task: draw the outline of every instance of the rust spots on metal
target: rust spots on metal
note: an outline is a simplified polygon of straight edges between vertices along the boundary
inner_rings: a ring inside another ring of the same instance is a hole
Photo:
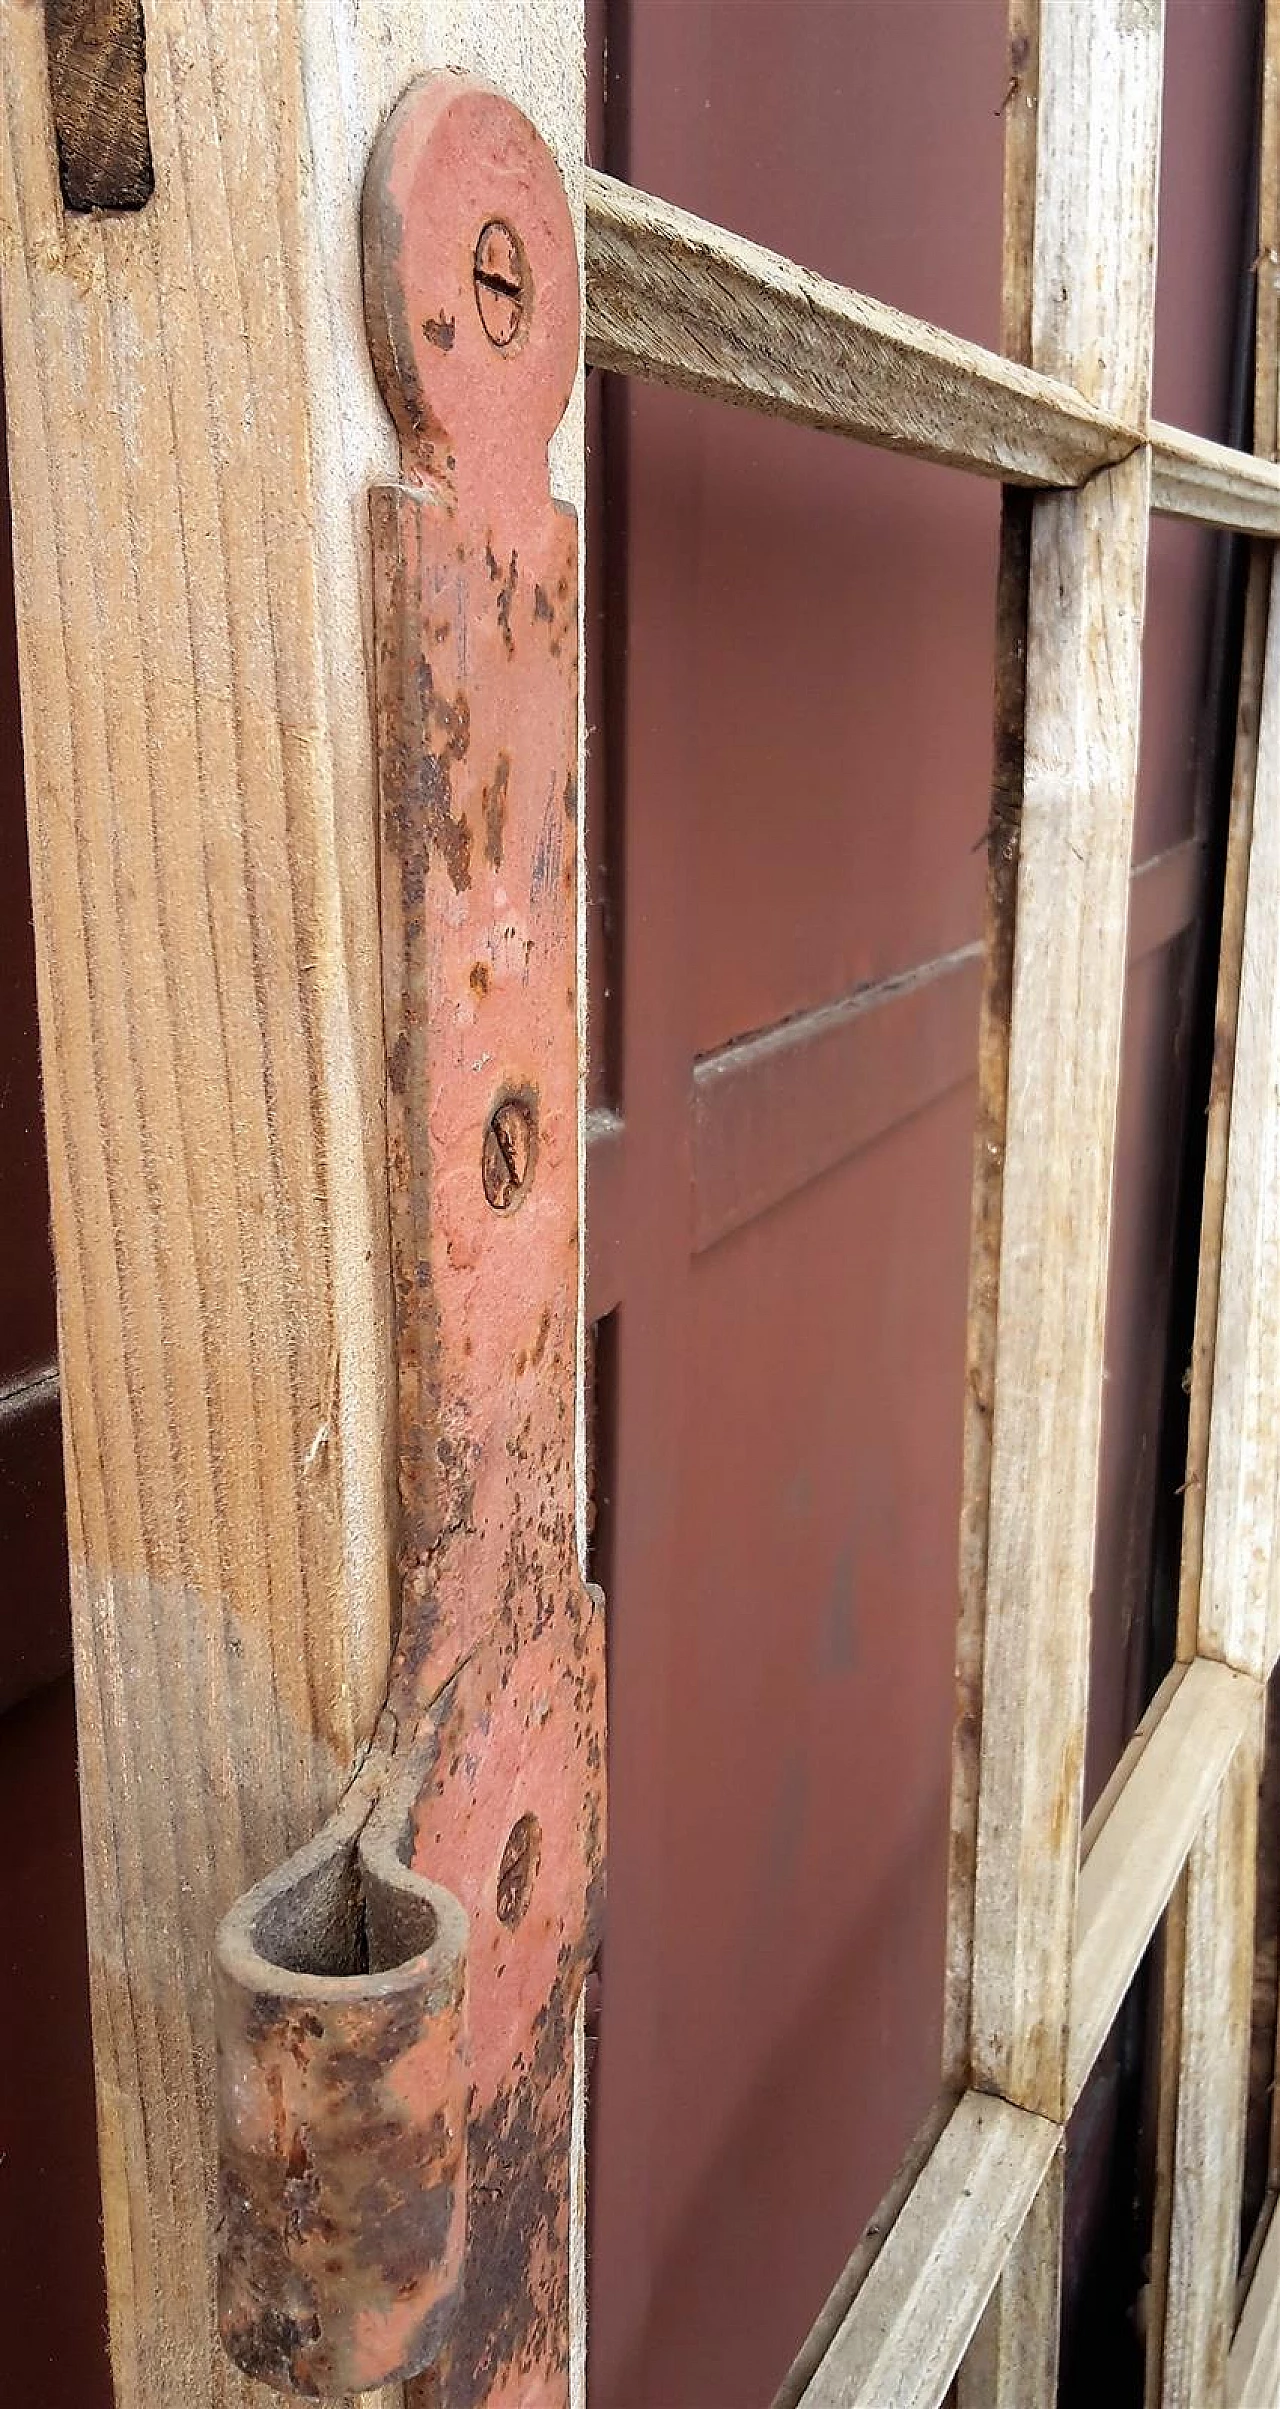
[[[492,868],[501,869],[502,865],[507,799],[511,765],[509,756],[505,750],[499,753],[491,778],[484,788],[482,796],[485,858]]]
[[[473,277],[477,306],[486,335],[496,348],[507,348],[523,330],[530,301],[528,264],[519,237],[505,220],[492,220],[480,231],[474,256]]]
[[[568,209],[550,154],[511,103],[468,79],[444,74],[412,88],[382,132],[365,185],[365,290],[372,356],[401,440],[403,482],[371,496],[380,798],[388,1165],[397,1351],[399,1628],[379,1741],[334,1824],[235,1907],[219,1932],[220,2328],[233,2358],[260,2381],[306,2394],[360,2391],[422,2371],[430,2409],[554,2409],[567,2400],[571,2031],[576,2000],[598,1935],[604,1881],[603,1601],[581,1583],[574,1537],[575,1350],[578,1255],[576,934],[577,530],[547,488],[546,448],[570,393],[579,353],[578,270]]]
[[[537,1147],[536,1105],[529,1094],[506,1095],[493,1110],[487,1125],[482,1153],[482,1175],[486,1199],[496,1212],[509,1212],[523,1199],[532,1178]]]
[[[541,1856],[541,1828],[535,1815],[525,1814],[517,1821],[508,1837],[499,1870],[496,1901],[499,1920],[509,1928],[514,1928],[522,1919],[528,1908]]]

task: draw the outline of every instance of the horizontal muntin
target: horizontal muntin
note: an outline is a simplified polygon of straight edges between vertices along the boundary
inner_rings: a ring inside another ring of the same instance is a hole
[[[1149,442],[1152,452],[1152,507],[1157,511],[1266,538],[1280,536],[1280,467],[1161,424],[1132,428],[1091,405],[1076,389],[809,271],[738,235],[590,169],[586,181],[586,354],[592,364],[1011,483],[1043,489],[1074,488]]]

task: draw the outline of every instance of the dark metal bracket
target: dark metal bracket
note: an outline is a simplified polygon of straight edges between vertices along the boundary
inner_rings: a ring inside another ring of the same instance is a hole
[[[399,1629],[385,1712],[369,1762],[325,1832],[233,1907],[217,1935],[220,2332],[240,2368],[281,2390],[316,2396],[362,2391],[427,2368],[432,2409],[553,2409],[567,2401],[569,2179],[573,2016],[600,1924],[604,1837],[603,1601],[580,1580],[574,1511],[579,1208],[577,937],[577,521],[549,495],[546,447],[565,410],[579,361],[579,268],[571,218],[554,160],[510,101],[470,79],[440,73],[409,89],[378,138],[365,182],[363,230],[367,327],[376,374],[400,436],[403,482],[372,494],[389,1176],[398,1373]]]

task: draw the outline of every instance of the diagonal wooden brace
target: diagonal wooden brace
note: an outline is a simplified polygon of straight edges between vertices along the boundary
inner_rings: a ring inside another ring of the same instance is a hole
[[[240,2367],[279,2389],[315,2396],[363,2390],[431,2367],[428,2398],[441,2409],[551,2409],[567,2400],[569,2180],[573,2013],[600,1925],[604,1838],[603,1610],[578,1573],[574,1505],[578,1269],[577,744],[577,521],[549,495],[546,446],[565,410],[579,359],[579,271],[569,210],[551,154],[511,102],[469,79],[438,74],[409,89],[378,139],[364,188],[366,314],[374,366],[401,439],[403,484],[372,494],[389,1175],[398,1372],[399,1634],[377,1743],[341,1811],[320,1837],[237,1903],[218,1932],[220,2332]]]

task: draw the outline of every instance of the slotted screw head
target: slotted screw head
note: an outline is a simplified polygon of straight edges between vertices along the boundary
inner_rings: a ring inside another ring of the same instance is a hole
[[[531,1180],[536,1133],[532,1108],[524,1097],[507,1097],[494,1109],[486,1129],[482,1153],[482,1177],[487,1200],[496,1211],[509,1211],[523,1196]]]
[[[491,220],[482,228],[474,254],[474,284],[479,315],[489,340],[498,348],[508,348],[524,322],[528,301],[528,281],[523,249],[512,228],[503,220]]]

